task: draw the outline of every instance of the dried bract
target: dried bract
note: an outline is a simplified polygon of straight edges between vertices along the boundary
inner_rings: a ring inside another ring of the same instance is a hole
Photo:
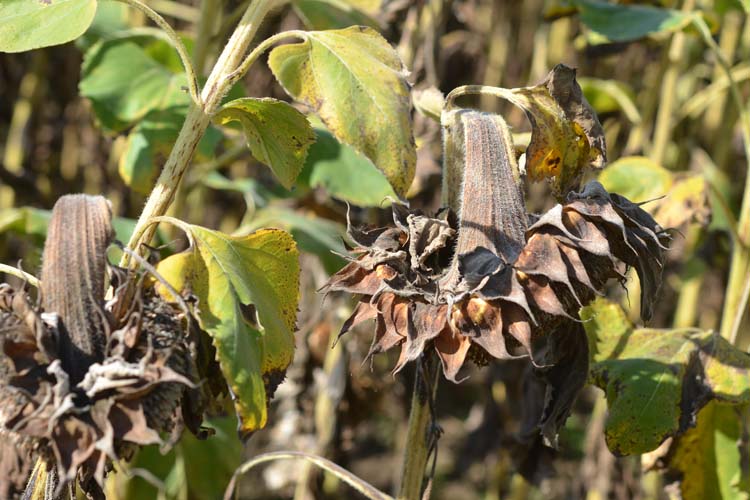
[[[635,266],[642,284],[642,316],[648,320],[660,282],[662,266],[669,238],[659,225],[636,205],[592,182],[546,213],[524,231],[527,219],[512,155],[480,154],[468,145],[458,150],[465,152],[467,159],[461,167],[464,179],[458,219],[448,210],[433,218],[394,203],[393,207],[394,227],[362,231],[349,227],[349,235],[356,245],[350,263],[331,278],[325,289],[362,295],[351,317],[344,324],[341,335],[365,320],[376,319],[376,329],[369,355],[399,347],[401,352],[394,373],[429,349],[434,349],[441,360],[444,376],[455,382],[466,357],[479,361],[528,357],[536,371],[548,383],[545,404],[538,424],[547,440],[552,442],[588,372],[587,342],[578,317],[578,309],[600,294],[611,277],[624,282],[624,266]],[[508,142],[498,118],[473,111],[459,121],[469,142],[476,132],[489,145]],[[499,190],[494,184],[497,179],[508,187]]]

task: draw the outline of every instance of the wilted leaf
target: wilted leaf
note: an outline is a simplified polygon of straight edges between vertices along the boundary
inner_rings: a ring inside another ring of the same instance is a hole
[[[293,5],[297,13],[307,27],[314,30],[341,29],[357,25],[366,25],[374,28],[378,28],[378,22],[370,16],[378,12],[382,0],[367,0],[363,1],[351,0],[294,0]]]
[[[695,329],[634,329],[619,306],[603,300],[599,300],[583,309],[580,315],[588,336],[592,359],[590,381],[605,391],[609,412],[605,427],[606,442],[610,450],[617,455],[641,454],[656,449],[666,438],[684,433],[694,421],[696,413],[711,400],[738,405],[750,402],[750,355],[737,349],[715,332]]]
[[[394,191],[383,174],[376,169],[369,160],[349,146],[341,143],[327,131],[323,129],[314,129],[318,139],[310,148],[307,160],[299,181],[313,187],[323,187],[332,197],[364,207],[385,205],[389,197],[396,198]]]
[[[244,436],[264,426],[267,418],[267,404],[284,375],[294,353],[294,336],[299,289],[299,266],[297,249],[292,236],[281,230],[262,230],[243,237],[234,237],[173,219],[169,220],[186,232],[191,241],[191,249],[163,260],[158,267],[159,272],[178,290],[188,290],[198,298],[197,316],[201,326],[212,338],[221,368],[235,398],[235,407],[241,422],[239,433]]]
[[[690,429],[672,443],[667,457],[668,479],[678,481],[683,500],[724,499],[747,499],[750,495],[750,485],[745,468],[749,451],[747,440],[742,438],[743,430],[741,421],[742,415],[739,408],[710,402],[698,413],[696,426]]]
[[[290,189],[303,167],[309,146],[316,140],[312,128],[304,115],[285,102],[269,98],[242,98],[226,103],[215,116],[215,121],[222,125],[237,120],[242,126],[250,151],[257,160],[270,167],[283,186]]]
[[[97,8],[97,0],[3,0],[0,4],[0,52],[21,52],[43,47],[61,44],[73,40],[83,34],[92,22]]]
[[[536,86],[512,89],[502,94],[512,102],[524,109],[532,125],[532,138],[526,153],[526,170],[531,180],[552,179],[553,190],[558,194],[564,194],[576,188],[585,169],[590,167],[601,168],[606,162],[606,150],[604,132],[593,110],[583,96],[581,89],[575,79],[575,70],[559,63],[549,74],[543,82]]]
[[[343,142],[351,145],[372,161],[386,176],[396,192],[404,196],[415,176],[416,152],[412,131],[410,113],[410,96],[404,67],[395,50],[374,30],[362,26],[340,30],[307,32],[302,43],[278,46],[269,55],[269,64],[275,76],[292,97],[310,106],[320,117],[334,136]]]
[[[674,10],[661,8],[648,5],[628,5],[616,4],[595,0],[576,0],[575,4],[578,8],[581,20],[588,28],[605,37],[611,42],[621,42],[635,40],[652,34],[678,31],[687,26],[691,20],[690,14]]]

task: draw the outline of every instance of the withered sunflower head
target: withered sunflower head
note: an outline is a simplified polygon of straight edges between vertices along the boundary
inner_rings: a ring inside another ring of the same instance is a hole
[[[400,354],[394,373],[429,349],[438,354],[445,377],[454,382],[467,357],[482,363],[489,359],[528,358],[538,374],[547,381],[546,403],[538,425],[550,442],[565,419],[577,390],[585,383],[588,359],[587,344],[577,311],[600,293],[611,278],[624,282],[624,267],[635,267],[642,284],[642,317],[650,319],[669,237],[646,212],[623,197],[608,193],[599,182],[592,182],[538,218],[526,213],[521,182],[507,128],[500,117],[473,111],[462,111],[453,125],[452,138],[446,140],[446,178],[453,183],[461,175],[461,194],[450,204],[458,213],[445,210],[433,218],[395,203],[392,207],[394,226],[364,231],[349,226],[348,234],[355,245],[350,262],[327,282],[326,291],[343,291],[360,295],[360,300],[341,330],[342,335],[364,320],[375,319],[376,329],[369,356],[398,346]],[[459,173],[451,175],[449,162],[459,162]]]
[[[18,443],[19,459],[38,456],[48,472],[44,484],[33,484],[37,477],[33,475],[28,488],[68,488],[75,480],[91,497],[102,497],[101,485],[113,459],[128,459],[138,446],[161,443],[164,433],[181,431],[182,407],[189,399],[197,377],[184,309],[164,301],[143,274],[133,275],[107,265],[106,250],[112,240],[111,215],[107,201],[100,196],[71,195],[62,197],[54,207],[44,251],[39,305],[24,291],[0,284],[0,345],[4,354],[0,368],[0,436],[5,442]],[[23,481],[9,481],[3,494],[14,496],[23,485]],[[4,472],[12,473],[13,460],[3,460]],[[115,292],[105,302],[105,293],[111,284]]]

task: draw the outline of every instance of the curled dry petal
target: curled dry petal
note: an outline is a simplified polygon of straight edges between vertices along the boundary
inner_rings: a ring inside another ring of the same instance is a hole
[[[360,301],[350,318],[344,323],[341,334],[369,319],[376,319],[376,332],[369,355],[400,346],[401,354],[395,372],[427,349],[434,349],[441,359],[445,376],[454,382],[470,350],[480,350],[490,357],[504,359],[528,356],[539,373],[548,382],[548,396],[541,423],[546,437],[551,443],[587,373],[587,357],[579,352],[585,348],[577,316],[578,309],[600,294],[609,279],[622,279],[621,266],[627,265],[635,267],[642,282],[642,316],[649,319],[661,277],[661,268],[669,237],[648,214],[622,197],[608,194],[600,184],[594,182],[545,214],[526,231],[524,244],[514,262],[507,263],[498,255],[483,247],[455,256],[455,269],[451,259],[452,248],[460,249],[458,231],[436,234],[439,244],[437,261],[447,263],[426,273],[414,252],[415,227],[407,224],[400,227],[397,235],[389,234],[387,251],[396,256],[386,264],[376,258],[386,250],[377,246],[386,240],[372,239],[373,246],[355,248],[360,256],[331,278],[327,291],[341,290],[361,295]],[[457,284],[452,290],[437,285],[450,272],[457,273]],[[394,207],[394,216],[404,219],[405,207]],[[423,221],[423,227],[444,224],[442,220]],[[431,245],[423,239],[420,248],[427,248]]]

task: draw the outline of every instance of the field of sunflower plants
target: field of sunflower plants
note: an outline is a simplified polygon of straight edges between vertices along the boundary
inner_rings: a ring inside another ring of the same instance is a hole
[[[743,0],[624,1],[575,0],[1,0],[0,16],[0,497],[32,499],[450,499],[750,499],[750,43],[750,2]]]

